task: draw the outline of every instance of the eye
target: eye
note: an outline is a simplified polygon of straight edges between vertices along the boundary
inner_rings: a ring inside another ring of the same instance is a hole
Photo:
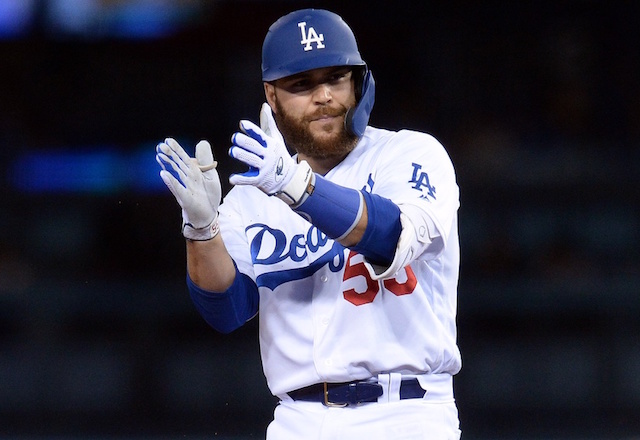
[[[341,70],[333,73],[329,76],[328,81],[328,82],[333,83],[338,83],[349,80],[351,76],[351,70]]]
[[[291,84],[291,87],[294,88],[302,89],[311,87],[310,86],[310,82],[307,78],[298,80]]]
[[[282,84],[282,88],[292,93],[296,93],[305,91],[313,87],[313,85],[309,79],[305,77],[300,77],[287,82]]]

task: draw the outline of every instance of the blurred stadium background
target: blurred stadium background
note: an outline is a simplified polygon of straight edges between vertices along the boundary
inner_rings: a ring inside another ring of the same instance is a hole
[[[237,167],[226,158],[229,137],[240,118],[256,119],[263,95],[259,67],[261,42],[271,21],[290,10],[312,6],[335,10],[351,25],[377,81],[377,100],[371,123],[393,129],[408,127],[433,133],[447,147],[456,165],[461,192],[460,228],[462,259],[459,298],[459,340],[465,364],[455,383],[464,439],[640,439],[640,73],[640,3],[632,1],[461,1],[387,2],[365,1],[81,0],[0,0],[0,159],[2,203],[0,218],[0,439],[66,439],[263,438],[275,402],[266,388],[260,365],[255,321],[228,337],[209,330],[191,306],[184,284],[184,251],[178,207],[158,177],[153,148],[163,137],[174,136],[188,146],[205,137],[213,143],[224,180]]]

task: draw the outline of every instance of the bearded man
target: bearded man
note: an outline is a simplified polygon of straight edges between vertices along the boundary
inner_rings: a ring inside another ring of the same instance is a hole
[[[263,43],[262,72],[266,102],[262,105],[259,126],[247,120],[240,121],[240,130],[231,136],[230,156],[249,166],[245,173],[230,175],[233,186],[221,203],[221,186],[210,145],[204,140],[196,145],[194,159],[171,137],[155,148],[161,176],[181,206],[187,251],[187,286],[196,309],[213,328],[227,334],[259,314],[259,337],[263,369],[271,392],[280,399],[266,439],[414,439],[449,440],[461,437],[453,389],[453,376],[462,368],[456,338],[456,312],[459,254],[457,223],[459,196],[453,165],[443,146],[431,135],[410,130],[392,131],[367,125],[374,101],[374,77],[360,55],[353,33],[343,19],[330,11],[307,9],[286,14],[271,26]]]

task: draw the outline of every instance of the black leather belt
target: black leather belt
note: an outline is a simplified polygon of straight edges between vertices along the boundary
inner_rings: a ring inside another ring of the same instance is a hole
[[[378,398],[383,395],[383,386],[375,382],[357,381],[352,382],[340,383],[321,383],[312,385],[289,392],[288,395],[295,400],[314,402],[322,402],[325,406],[338,407],[345,407],[349,405],[355,405],[363,403],[377,402]],[[400,388],[400,400],[406,399],[423,398],[425,394],[425,390],[420,385],[416,378],[402,380]]]

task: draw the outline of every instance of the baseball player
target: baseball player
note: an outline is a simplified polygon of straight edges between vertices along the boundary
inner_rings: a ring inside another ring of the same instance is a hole
[[[205,140],[197,143],[194,159],[171,137],[156,147],[161,176],[182,208],[182,231],[187,243],[187,286],[196,309],[215,330],[229,333],[259,314],[259,340],[264,373],[271,392],[280,399],[267,432],[267,439],[412,439],[449,440],[461,437],[452,379],[462,366],[456,339],[456,304],[459,261],[457,222],[459,192],[452,162],[442,145],[428,134],[408,130],[392,131],[368,126],[375,90],[373,75],[360,55],[353,32],[341,18],[330,11],[309,9],[292,12],[276,21],[268,30],[262,49],[262,75],[266,100],[260,111],[260,125],[242,119],[227,154],[248,166],[247,172],[230,175],[231,188],[221,205],[221,185],[210,145]]]

